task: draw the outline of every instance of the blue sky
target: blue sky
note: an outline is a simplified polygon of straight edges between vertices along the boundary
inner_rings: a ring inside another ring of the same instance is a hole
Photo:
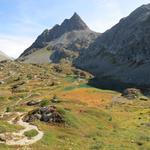
[[[19,56],[23,50],[30,46],[35,39],[43,30],[47,28],[49,29],[56,24],[60,24],[65,18],[70,18],[76,11],[92,30],[99,32],[103,32],[110,28],[114,25],[123,17],[128,15],[135,9],[143,4],[150,3],[150,0],[0,0],[0,50],[15,58]]]

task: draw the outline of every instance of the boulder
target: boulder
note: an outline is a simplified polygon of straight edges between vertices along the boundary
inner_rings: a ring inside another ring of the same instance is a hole
[[[0,141],[2,142],[6,142],[6,138],[5,135],[1,134],[0,137]]]
[[[41,101],[31,101],[27,102],[28,107],[29,106],[32,106],[40,104]]]
[[[51,100],[52,103],[60,103],[60,100],[56,97],[58,96],[54,96]]]
[[[4,84],[4,81],[0,80],[0,84]]]
[[[132,88],[128,88],[124,90],[122,94],[122,96],[123,96],[128,99],[135,99],[140,97],[140,95],[142,95],[141,91],[138,89]]]
[[[48,106],[46,107],[41,107],[28,113],[23,119],[25,122],[32,122],[36,120],[39,120],[44,122],[53,123],[64,123],[64,120],[62,115],[60,114],[55,106]]]

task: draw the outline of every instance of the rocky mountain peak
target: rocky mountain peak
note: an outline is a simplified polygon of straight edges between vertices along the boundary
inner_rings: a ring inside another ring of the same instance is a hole
[[[89,32],[90,30],[83,20],[81,18],[77,13],[74,13],[72,17],[69,19],[65,19],[62,23],[61,25],[56,24],[52,29],[48,29],[44,30],[44,32],[39,36],[38,37],[34,43],[27,49],[24,51],[26,52],[21,55],[22,56],[27,55],[31,53],[32,53],[33,48],[34,50],[37,49],[35,50],[42,48],[46,46],[48,42],[50,42],[62,36],[63,34],[68,33],[74,31],[87,31]]]
[[[69,19],[65,19],[63,23],[62,23],[60,27],[61,27],[70,31],[75,30],[84,30],[89,29],[87,25],[85,23],[77,13],[74,13],[72,17]]]
[[[72,17],[72,18],[76,18],[81,19],[79,15],[78,15],[75,11]]]
[[[83,24],[85,28],[89,28],[87,26],[78,14],[77,15],[76,11],[70,19],[70,21],[71,21],[76,24],[79,24],[83,26]]]

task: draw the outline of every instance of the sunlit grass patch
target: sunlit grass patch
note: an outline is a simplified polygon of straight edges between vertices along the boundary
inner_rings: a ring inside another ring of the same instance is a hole
[[[14,132],[22,129],[24,128],[18,125],[13,125],[8,123],[8,122],[0,120],[0,133],[10,132]]]
[[[77,77],[75,76],[67,76],[65,79],[65,81],[69,82],[73,82],[77,80]]]
[[[1,96],[0,97],[0,101],[4,101],[5,99],[5,97]]]
[[[53,134],[53,130],[52,132],[48,131],[50,132],[47,131],[44,135],[41,141],[42,144],[48,146],[52,146],[50,145],[56,141],[56,137],[54,133]]]
[[[24,134],[25,136],[29,138],[36,137],[34,136],[38,135],[38,131],[33,129],[34,130],[26,131]]]

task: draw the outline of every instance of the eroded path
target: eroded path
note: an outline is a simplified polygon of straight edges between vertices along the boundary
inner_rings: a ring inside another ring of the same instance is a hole
[[[23,115],[21,113],[17,113],[17,117],[20,119],[17,121],[16,120],[15,122],[16,115],[15,117],[15,118],[14,118],[7,122],[11,123],[9,124],[19,125],[23,127],[24,129],[21,130],[17,132],[7,133],[0,134],[0,136],[2,136],[7,140],[5,141],[0,143],[4,143],[8,145],[29,145],[35,143],[41,139],[42,139],[42,138],[44,134],[44,133],[37,128],[37,126],[29,124],[29,123],[23,121],[22,118],[23,120]],[[39,133],[37,135],[31,138],[26,137],[24,134],[26,132],[31,130],[35,130]]]

